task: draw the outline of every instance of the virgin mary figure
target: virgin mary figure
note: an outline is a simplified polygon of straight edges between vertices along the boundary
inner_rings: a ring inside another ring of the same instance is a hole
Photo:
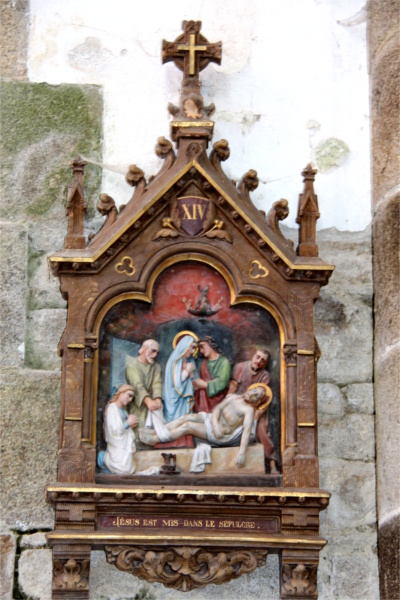
[[[198,337],[193,333],[189,331],[185,331],[177,334],[174,339],[173,344],[173,350],[168,360],[165,370],[164,382],[162,395],[164,408],[164,418],[167,423],[191,412],[194,404],[194,390],[192,384],[192,379],[198,376],[195,361],[193,357],[197,350],[197,343]]]

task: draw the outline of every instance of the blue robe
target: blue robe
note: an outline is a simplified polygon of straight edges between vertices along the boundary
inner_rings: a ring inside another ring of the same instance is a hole
[[[162,397],[164,408],[164,417],[167,423],[193,411],[192,410],[194,402],[194,390],[192,384],[192,379],[198,376],[196,369],[192,376],[182,382],[182,370],[184,354],[192,343],[196,340],[191,336],[185,335],[179,342],[171,354],[166,365]],[[194,358],[190,357],[186,362],[195,364]]]

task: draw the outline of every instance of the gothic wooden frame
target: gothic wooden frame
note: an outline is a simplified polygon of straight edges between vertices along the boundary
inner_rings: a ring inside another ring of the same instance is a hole
[[[250,572],[264,563],[268,552],[281,553],[281,597],[317,597],[317,571],[319,552],[327,542],[319,536],[319,511],[327,507],[330,493],[319,489],[317,446],[317,413],[316,368],[320,353],[314,336],[313,309],[321,285],[326,285],[334,268],[318,257],[314,226],[319,214],[313,183],[316,173],[309,164],[303,172],[305,185],[298,206],[299,240],[297,251],[281,232],[278,223],[288,215],[287,200],[277,201],[265,217],[253,204],[249,195],[258,185],[256,171],[248,171],[237,186],[223,172],[221,163],[229,157],[228,143],[224,140],[215,143],[209,156],[206,152],[213,133],[212,106],[205,107],[200,91],[199,72],[211,61],[220,62],[222,44],[209,44],[200,33],[200,22],[184,22],[184,33],[173,43],[163,41],[163,61],[173,60],[184,73],[180,107],[169,107],[174,118],[170,133],[178,151],[176,155],[170,142],[160,137],[155,152],[165,163],[158,174],[147,181],[141,169],[132,164],[126,179],[135,189],[129,204],[118,212],[113,199],[103,193],[97,208],[107,217],[100,231],[86,244],[82,229],[86,205],[83,183],[84,161],[78,157],[72,164],[74,178],[67,200],[69,226],[64,249],[50,258],[51,269],[60,278],[62,295],[68,302],[68,321],[58,349],[63,358],[60,442],[57,483],[47,486],[47,499],[55,509],[55,528],[47,537],[53,548],[53,598],[89,598],[90,550],[103,547],[108,561],[123,571],[184,591],[214,583],[221,583]],[[206,263],[220,273],[229,286],[232,305],[248,302],[262,306],[274,316],[280,328],[282,364],[282,476],[273,487],[260,486],[250,479],[241,485],[182,485],[173,480],[162,484],[138,477],[128,483],[117,480],[114,485],[96,482],[96,459],[94,432],[99,325],[107,310],[120,299],[135,298],[151,302],[154,282],[167,267],[190,260]],[[171,214],[171,203],[187,185],[193,185],[212,203],[215,219],[195,236],[185,234]],[[273,530],[218,532],[207,526],[207,517],[244,522],[275,523]],[[179,513],[203,523],[197,531],[145,526],[158,515],[172,520]],[[101,525],[107,517],[129,514],[140,518],[141,528],[112,530]]]

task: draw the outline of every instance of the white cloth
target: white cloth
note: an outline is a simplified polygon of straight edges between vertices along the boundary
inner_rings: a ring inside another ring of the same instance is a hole
[[[160,473],[160,467],[149,467],[143,471],[139,471],[135,474],[137,475],[148,476],[159,475]]]
[[[174,439],[166,426],[166,422],[163,415],[163,409],[161,408],[153,411],[148,410],[145,425],[146,428],[154,429],[161,443],[165,443],[170,442]]]
[[[211,445],[204,443],[199,443],[196,447],[194,451],[190,467],[190,472],[196,473],[203,472],[205,469],[206,464],[211,464]]]
[[[110,472],[125,475],[129,475],[135,473],[135,465],[133,459],[133,455],[136,451],[135,437],[131,427],[126,428],[128,414],[124,409],[120,409],[114,402],[108,406],[105,416],[105,437],[107,444],[107,448],[104,458],[104,464]]]

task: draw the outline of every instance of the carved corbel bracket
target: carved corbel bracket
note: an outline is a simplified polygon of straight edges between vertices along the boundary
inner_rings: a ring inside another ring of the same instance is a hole
[[[53,567],[52,590],[52,599],[59,600],[70,598],[85,600],[89,598],[90,553],[90,546],[78,546],[74,547],[67,545],[61,545],[53,549]]]
[[[156,550],[150,550],[141,547],[127,546],[105,546],[107,562],[116,566],[119,570],[130,573],[151,583],[158,582],[168,587],[181,591],[189,591],[196,588],[202,588],[211,583],[218,584],[224,583],[248,573],[265,564],[268,549],[236,550],[224,551],[219,548],[208,549],[186,546],[178,546]]]
[[[282,562],[281,581],[281,598],[318,598],[317,585],[317,565],[307,565],[303,563],[290,564]]]

